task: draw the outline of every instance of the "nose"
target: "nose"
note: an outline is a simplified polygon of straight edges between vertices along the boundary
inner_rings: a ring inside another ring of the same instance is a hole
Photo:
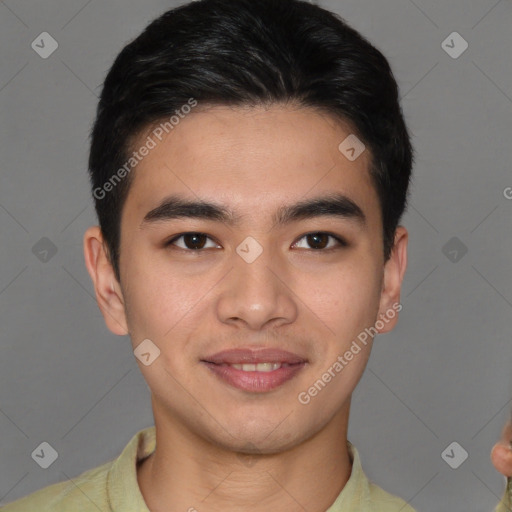
[[[262,253],[253,261],[246,260],[236,252],[233,256],[233,268],[223,282],[219,291],[217,305],[217,314],[220,321],[254,330],[259,330],[271,324],[275,327],[295,321],[298,310],[296,298],[293,292],[292,278],[284,262],[280,262],[275,254],[264,248]]]

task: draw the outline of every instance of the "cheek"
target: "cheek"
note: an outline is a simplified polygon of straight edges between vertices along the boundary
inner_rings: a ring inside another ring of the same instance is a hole
[[[349,336],[357,335],[360,331],[374,322],[379,308],[381,283],[376,266],[367,265],[363,266],[348,265],[337,271],[326,272],[322,275],[307,278],[303,281],[300,296],[308,299],[304,301],[311,311],[315,313],[330,329],[340,339],[345,339]]]
[[[144,258],[135,256],[126,264],[125,273],[128,278],[125,293],[127,315],[132,335],[163,341],[173,336],[173,331],[183,328],[200,307],[202,303],[201,299],[208,290],[208,284],[204,279],[190,278],[169,267],[165,268],[143,262]]]

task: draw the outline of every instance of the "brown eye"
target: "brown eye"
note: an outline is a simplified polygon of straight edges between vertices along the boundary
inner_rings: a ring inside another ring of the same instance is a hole
[[[344,247],[348,245],[344,240],[337,236],[329,233],[321,232],[315,232],[304,235],[300,240],[305,240],[308,246],[299,248],[303,248],[316,250],[333,249],[337,247]],[[293,245],[297,247],[300,241]],[[332,243],[329,245],[330,241]]]
[[[185,233],[178,236],[169,241],[166,245],[175,245],[180,248],[186,250],[200,250],[204,249],[207,242],[210,238],[206,234],[202,233],[191,232],[189,233]],[[182,245],[175,243],[182,238]],[[219,247],[214,243],[211,247]]]
[[[323,233],[319,233],[317,234],[311,234],[307,235],[307,242],[315,249],[323,249],[328,245],[330,236]]]

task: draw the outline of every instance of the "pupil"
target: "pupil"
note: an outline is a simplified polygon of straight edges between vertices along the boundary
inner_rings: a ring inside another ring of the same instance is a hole
[[[310,243],[310,245],[317,246],[312,248],[319,249],[326,247],[327,243],[327,235],[318,233],[315,234],[312,234],[308,235],[308,243]],[[316,247],[319,245],[320,245],[320,247]]]
[[[185,245],[190,249],[198,249],[203,248],[205,235],[199,234],[187,234],[184,239],[185,241]],[[196,246],[199,245],[200,247]],[[202,241],[203,243],[200,242]]]

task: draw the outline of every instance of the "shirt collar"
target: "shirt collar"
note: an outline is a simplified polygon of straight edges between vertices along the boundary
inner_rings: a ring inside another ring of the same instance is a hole
[[[347,482],[335,501],[326,512],[349,512],[355,510],[362,512],[368,512],[371,510],[369,482],[362,469],[360,458],[358,451],[354,445],[347,441],[347,446],[350,460],[352,464],[351,474]]]
[[[115,512],[150,512],[145,502],[139,487],[137,477],[137,463],[152,454],[156,447],[156,429],[153,425],[136,433],[125,447],[120,455],[113,463],[108,473],[107,480],[107,494],[111,508]],[[351,474],[343,489],[335,501],[326,512],[347,512],[356,509],[361,512],[370,511],[370,497],[369,482],[362,469],[359,454],[355,446],[347,440],[347,446],[350,460],[352,464]]]
[[[119,457],[114,461],[109,471],[107,479],[107,494],[112,511],[117,512],[150,512],[146,505],[138,484],[137,475],[137,462],[149,456],[156,449],[156,428],[153,426],[142,430],[135,434],[123,450]]]

